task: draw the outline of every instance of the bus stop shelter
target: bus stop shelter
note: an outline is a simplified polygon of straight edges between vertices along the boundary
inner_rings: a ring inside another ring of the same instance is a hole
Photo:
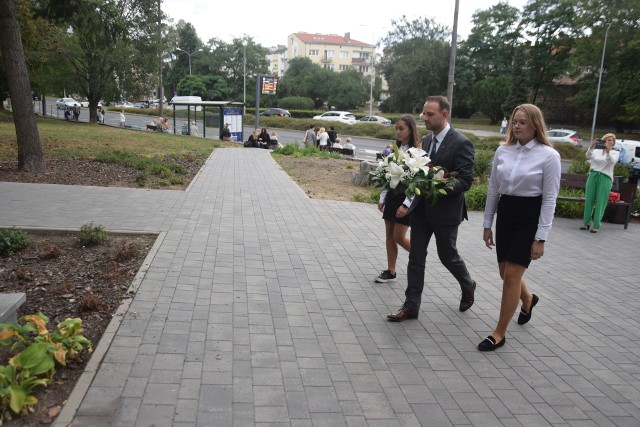
[[[244,140],[243,135],[243,111],[244,103],[240,102],[226,101],[178,101],[174,102],[170,101],[168,105],[172,106],[173,114],[173,132],[176,133],[176,113],[177,107],[186,107],[187,115],[186,119],[187,123],[186,129],[187,135],[191,134],[192,115],[197,124],[198,110],[199,108],[202,114],[203,132],[203,137],[206,137],[207,111],[213,119],[213,125],[217,125],[218,129],[223,129],[224,125],[228,123],[232,141],[242,142]]]

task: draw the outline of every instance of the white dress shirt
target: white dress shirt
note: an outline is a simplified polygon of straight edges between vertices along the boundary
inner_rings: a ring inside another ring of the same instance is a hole
[[[590,163],[590,170],[599,172],[608,176],[613,180],[614,167],[618,160],[621,153],[615,150],[610,150],[606,156],[603,149],[593,149],[589,148],[586,153],[586,156]]]
[[[500,195],[505,195],[525,197],[533,197],[542,195],[542,205],[535,237],[545,240],[552,226],[557,196],[559,191],[561,170],[560,155],[556,150],[533,139],[523,146],[518,142],[513,145],[503,145],[498,148],[493,159],[492,170],[487,193],[483,226],[491,229],[497,208]]]

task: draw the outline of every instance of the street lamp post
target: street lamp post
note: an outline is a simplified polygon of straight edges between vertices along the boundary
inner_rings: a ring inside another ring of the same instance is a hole
[[[189,70],[189,74],[191,77],[192,73],[191,60],[192,55],[203,50],[202,48],[198,49],[195,51],[190,53],[185,51],[178,47],[177,46],[176,50],[186,54],[188,55]]]
[[[371,58],[371,65],[370,86],[370,97],[369,102],[370,100],[369,117],[373,116],[372,115],[373,95],[374,75],[374,68],[375,52],[375,48]]]
[[[243,40],[243,115],[246,111],[246,59],[246,40]]]
[[[606,48],[608,35],[609,30],[612,24],[612,22],[608,24],[605,33],[605,38],[604,38],[602,54],[597,87],[595,103],[592,124],[590,141],[594,140],[596,120],[598,106],[600,89],[601,85],[605,55]]]

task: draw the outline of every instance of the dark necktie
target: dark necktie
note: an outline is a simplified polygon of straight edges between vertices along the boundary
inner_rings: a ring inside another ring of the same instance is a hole
[[[434,137],[432,141],[432,145],[431,152],[429,157],[432,159],[433,159],[436,154],[436,150],[437,144],[438,143],[437,138]]]

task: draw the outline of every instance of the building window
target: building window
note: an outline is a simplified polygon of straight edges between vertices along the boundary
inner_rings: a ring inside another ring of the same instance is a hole
[[[334,51],[332,50],[325,50],[325,56],[326,58],[330,58],[334,57]]]
[[[358,72],[365,74],[369,72],[369,66],[359,66],[358,70],[360,71]]]
[[[317,49],[310,49],[309,52],[309,56],[319,56],[319,50]]]
[[[340,58],[349,58],[349,51],[340,51]]]
[[[334,64],[324,64],[324,68],[332,71],[334,70]]]
[[[370,54],[367,52],[359,52],[359,58],[367,60],[370,58]]]
[[[339,65],[339,70],[342,71],[347,71],[349,68],[349,66],[347,65]]]

